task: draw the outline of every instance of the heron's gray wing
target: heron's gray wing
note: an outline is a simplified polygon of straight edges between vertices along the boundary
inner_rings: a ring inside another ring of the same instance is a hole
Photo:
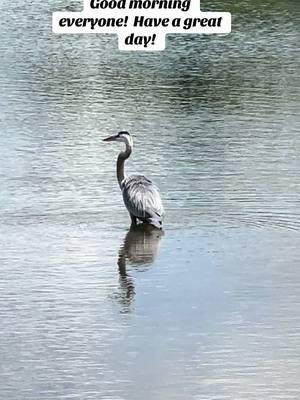
[[[156,186],[148,179],[144,176],[140,175],[134,175],[123,179],[121,188],[125,205],[129,212],[131,214],[138,218],[146,220],[150,218],[161,219],[164,211],[161,200],[160,195]]]

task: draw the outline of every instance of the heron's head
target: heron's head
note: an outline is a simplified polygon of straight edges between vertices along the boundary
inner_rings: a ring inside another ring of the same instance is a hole
[[[108,142],[116,141],[125,143],[127,145],[133,146],[131,145],[133,144],[131,135],[126,131],[120,131],[118,134],[108,137],[104,139],[103,140],[103,141]]]

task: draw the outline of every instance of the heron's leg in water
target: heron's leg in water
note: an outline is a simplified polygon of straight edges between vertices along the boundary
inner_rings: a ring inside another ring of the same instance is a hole
[[[136,226],[137,224],[137,219],[134,215],[130,214],[131,220],[131,224],[132,226]]]

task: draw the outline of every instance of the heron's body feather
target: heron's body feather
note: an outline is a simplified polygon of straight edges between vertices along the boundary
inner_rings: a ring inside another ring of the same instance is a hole
[[[164,212],[162,202],[157,188],[151,180],[142,175],[133,175],[124,179],[121,183],[121,188],[125,205],[130,214],[143,221],[153,222],[155,220],[160,223]]]

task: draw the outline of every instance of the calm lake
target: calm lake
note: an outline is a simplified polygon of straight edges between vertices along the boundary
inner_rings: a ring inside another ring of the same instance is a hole
[[[300,180],[300,116],[299,1],[205,0],[200,7],[205,11],[228,11],[232,13],[232,33],[226,36],[168,35],[166,52],[118,52],[117,37],[106,35],[55,35],[51,33],[52,11],[81,11],[82,0],[14,1],[2,0],[0,32],[0,262],[0,398],[7,400],[54,400],[59,399],[102,400],[250,400],[265,399],[298,400],[300,396]],[[115,174],[115,161],[122,144],[103,144],[102,139],[121,130],[129,130],[134,138],[133,154],[127,165],[127,173],[141,173],[154,180],[160,189],[166,211],[164,231],[129,230],[130,219],[124,207]]]

